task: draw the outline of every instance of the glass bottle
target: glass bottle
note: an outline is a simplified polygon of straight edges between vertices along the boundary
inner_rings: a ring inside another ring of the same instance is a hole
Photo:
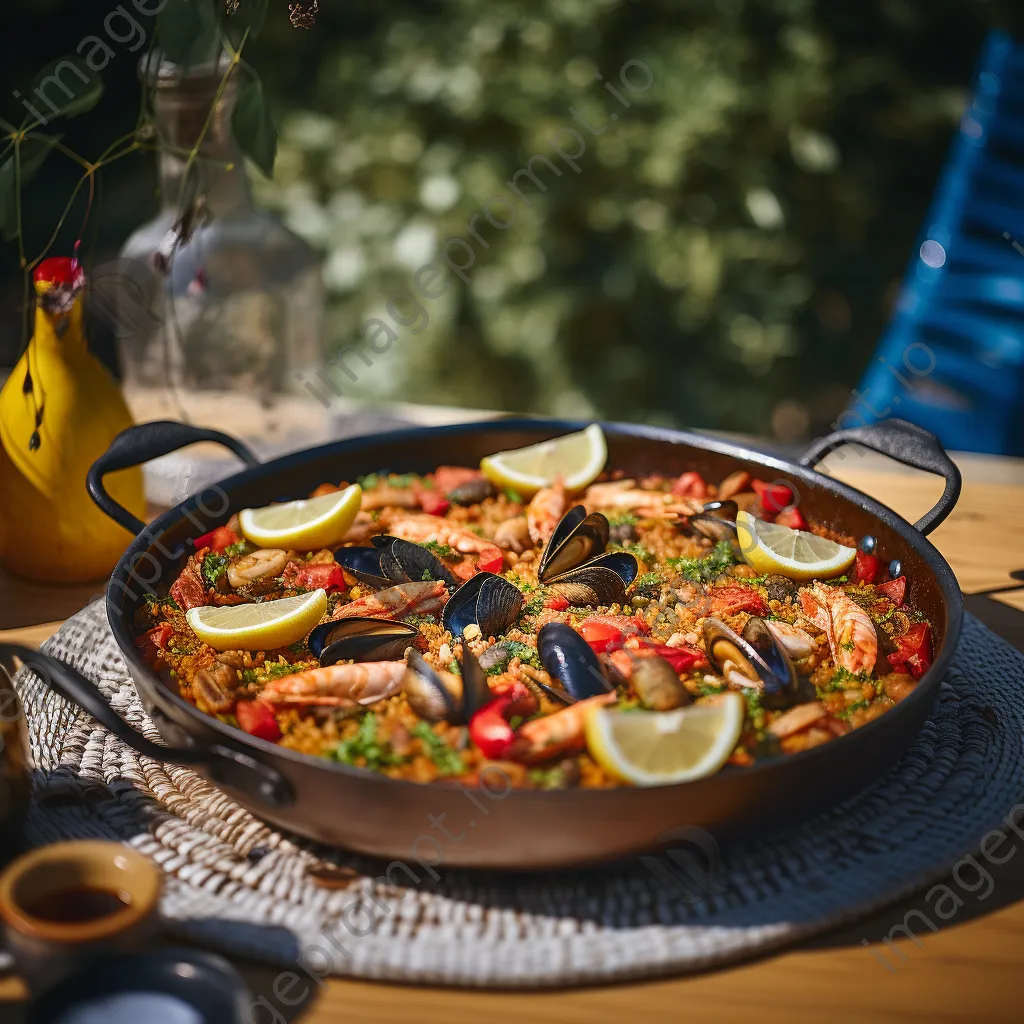
[[[241,152],[230,131],[237,89],[232,77],[218,100],[216,93],[225,67],[224,58],[185,70],[167,61],[153,61],[151,74],[144,60],[141,73],[150,76],[160,148],[158,156],[162,208],[155,218],[135,231],[123,246],[117,266],[115,321],[122,374],[129,389],[174,389],[177,401],[187,409],[189,390],[241,391],[270,405],[279,393],[300,393],[299,377],[313,375],[322,365],[323,291],[318,258],[309,246],[269,214],[254,208]],[[210,117],[186,190],[182,189],[188,155]]]

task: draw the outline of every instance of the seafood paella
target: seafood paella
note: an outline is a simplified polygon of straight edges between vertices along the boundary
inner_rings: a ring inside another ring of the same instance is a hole
[[[864,725],[910,695],[932,660],[932,625],[907,602],[907,579],[871,537],[849,537],[840,526],[806,522],[792,481],[758,479],[745,470],[711,481],[692,469],[679,475],[630,476],[606,464],[603,436],[588,427],[589,469],[529,458],[527,448],[483,460],[481,467],[441,466],[425,474],[378,471],[355,481],[325,482],[309,499],[247,510],[202,537],[166,595],[151,594],[137,613],[138,650],[197,709],[264,741],[398,779],[479,785],[493,768],[518,787],[541,789],[677,783],[826,744]]]

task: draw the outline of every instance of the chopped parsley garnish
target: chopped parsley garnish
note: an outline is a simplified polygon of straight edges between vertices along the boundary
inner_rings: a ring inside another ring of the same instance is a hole
[[[764,710],[761,704],[761,694],[755,687],[745,687],[743,691],[743,695],[746,701],[748,717],[753,720],[764,715]]]
[[[431,552],[440,559],[454,557],[457,553],[451,546],[434,541],[428,541],[421,544],[421,546]]]
[[[504,646],[509,653],[509,660],[518,657],[520,662],[531,666],[538,669],[542,667],[537,649],[521,641],[509,640],[504,642]]]
[[[519,504],[523,504],[523,498],[517,491],[512,488],[504,488],[504,496],[511,502]]]
[[[208,587],[213,587],[224,574],[227,568],[228,558],[220,555],[210,553],[204,556],[202,566],[202,576],[204,581]]]
[[[378,717],[372,712],[367,712],[361,720],[355,736],[339,742],[330,756],[335,760],[355,766],[361,759],[367,769],[374,770],[403,763],[404,759],[392,751],[389,744],[377,740]]]
[[[638,542],[623,542],[619,543],[614,541],[610,543],[612,547],[634,555],[639,560],[648,566],[656,562],[655,557],[651,551]]]
[[[628,512],[617,515],[608,515],[607,517],[610,527],[627,526],[631,526],[636,525],[639,521],[639,517],[632,512]]]
[[[545,599],[542,594],[537,594],[525,603],[522,610],[522,614],[533,616],[540,614],[544,607]]]
[[[430,568],[424,570],[421,576],[421,581],[432,581],[433,577]]]
[[[223,554],[229,558],[235,557],[243,553],[246,547],[246,542],[243,540],[231,545],[229,545],[224,549]]]
[[[847,669],[839,667],[827,683],[816,687],[819,698],[828,693],[851,688],[872,680],[866,673],[852,673]]]
[[[709,583],[738,562],[729,542],[724,540],[718,542],[710,554],[700,558],[679,557],[667,559],[668,564],[694,583]]]
[[[251,683],[256,682],[265,683],[303,670],[305,663],[290,663],[283,661],[265,663],[262,667],[251,669],[243,669],[242,674],[242,682]]]
[[[704,682],[698,683],[698,696],[708,696],[717,695],[723,692],[728,688],[724,685],[717,685]]]
[[[374,472],[361,477],[357,478],[357,482],[364,491],[374,489],[380,484],[381,480],[380,474]]]
[[[847,720],[857,711],[861,710],[870,706],[870,702],[866,700],[860,700],[848,705],[848,706],[842,710],[836,713],[836,717],[842,720]]]
[[[438,769],[441,775],[454,776],[462,774],[465,770],[465,765],[458,753],[448,745],[444,739],[436,734],[427,722],[421,721],[410,730],[412,734],[421,740],[425,753]]]
[[[660,573],[651,571],[642,575],[635,580],[633,586],[638,589],[659,586],[664,582],[664,578]]]

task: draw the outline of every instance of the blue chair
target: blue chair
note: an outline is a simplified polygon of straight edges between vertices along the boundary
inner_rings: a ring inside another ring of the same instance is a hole
[[[947,448],[1024,456],[1024,49],[1001,32],[989,35],[981,55],[973,103],[964,115],[890,323],[841,423],[845,427],[895,414],[935,433]]]

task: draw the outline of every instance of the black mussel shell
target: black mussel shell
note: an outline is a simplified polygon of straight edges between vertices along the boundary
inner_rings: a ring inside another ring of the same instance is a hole
[[[589,561],[578,567],[551,580],[548,585],[553,592],[563,597],[573,606],[607,606],[613,604],[624,604],[626,600],[626,587],[630,585],[638,574],[639,564],[635,556],[625,552],[608,552]]]
[[[523,598],[518,588],[500,576],[487,572],[478,572],[454,592],[445,606],[442,615],[442,624],[456,637],[461,636],[467,626],[474,623],[480,627],[482,637],[501,636],[515,623],[523,604]]]
[[[584,505],[577,505],[568,511],[556,527],[539,561],[538,578],[543,584],[574,569],[604,552],[609,540],[610,528],[608,519],[599,511],[587,515]]]
[[[460,585],[452,572],[439,558],[426,548],[420,545],[397,538],[385,537],[386,544],[381,544],[380,564],[383,575],[392,583],[417,582],[429,579],[443,581],[451,593]],[[381,538],[374,538],[375,544]]]
[[[537,638],[538,652],[542,663],[551,676],[557,679],[566,693],[555,695],[564,700],[566,696],[572,701],[577,701],[609,692],[612,688],[603,672],[600,661],[592,649],[575,630],[565,624],[554,622],[542,626]]]
[[[359,581],[378,588],[391,586],[391,582],[383,573],[381,566],[382,549],[378,547],[351,546],[338,549],[334,553],[335,559],[348,573]]]
[[[446,496],[449,501],[455,504],[466,506],[477,504],[496,494],[496,489],[491,481],[484,477],[469,480],[450,491]]]
[[[736,519],[738,512],[736,502],[730,500],[707,503],[700,513],[690,516],[688,520],[690,532],[704,537],[714,542],[727,541],[731,546],[735,555],[742,560],[742,556],[737,537]]]
[[[719,501],[711,501],[704,504],[700,514],[721,519],[735,524],[738,513],[738,507],[737,502],[731,499]]]
[[[403,687],[411,708],[422,718],[429,721],[447,721],[453,724],[465,724],[475,712],[491,701],[492,695],[486,681],[486,674],[471,650],[464,647],[460,675],[448,672],[438,672],[416,651],[410,652],[407,669],[403,681]]]
[[[743,675],[762,681],[761,700],[764,707],[778,709],[790,706],[801,701],[799,681],[790,659],[773,635],[764,620],[756,617],[748,620],[742,635],[738,635],[720,620],[713,618],[706,619],[703,629],[706,650],[709,660],[715,668],[721,671],[726,661],[731,661]]]
[[[367,661],[400,660],[419,634],[416,628],[407,624],[386,619],[363,617],[351,617],[321,624],[310,633],[308,640],[309,651],[320,660],[321,665],[327,665],[342,661]]]
[[[468,721],[476,711],[483,707],[493,699],[491,691],[486,680],[486,673],[480,662],[467,645],[463,645],[461,667],[463,684],[462,707],[464,717]]]

